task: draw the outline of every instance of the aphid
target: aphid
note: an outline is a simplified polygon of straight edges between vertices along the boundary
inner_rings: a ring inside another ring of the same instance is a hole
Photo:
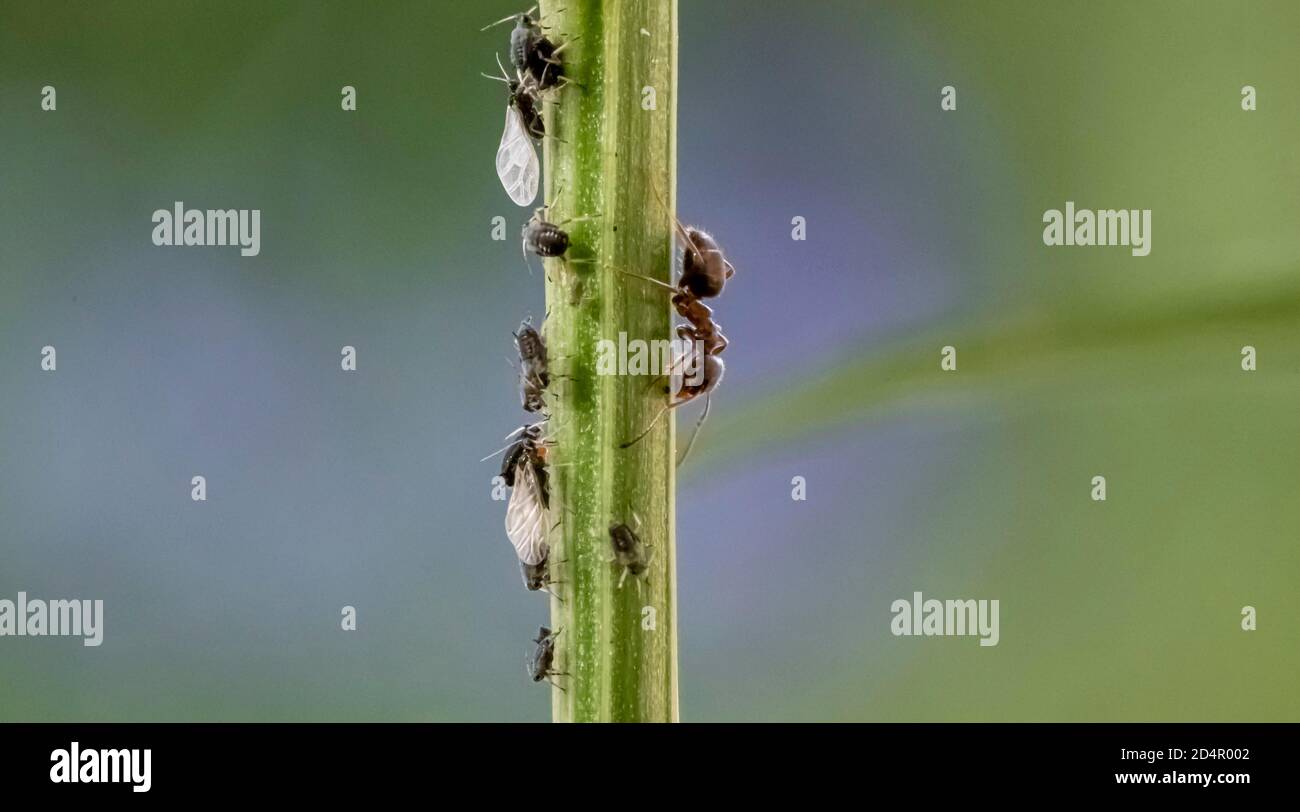
[[[530,591],[542,591],[562,601],[561,597],[548,587],[561,582],[550,578],[550,556],[548,550],[548,555],[538,564],[532,565],[520,562],[521,575],[525,586]]]
[[[549,681],[554,687],[560,687],[553,681],[552,677],[559,676],[567,676],[567,673],[554,670],[554,664],[556,641],[562,630],[552,633],[548,627],[540,626],[537,638],[532,639],[536,646],[526,659],[526,672],[534,682]]]
[[[549,488],[546,460],[547,447],[542,438],[540,423],[521,427],[509,436],[519,438],[506,448],[500,475],[511,490],[505,518],[506,532],[522,564],[535,566],[544,561],[549,553],[545,538],[547,530],[547,513],[549,509]]]
[[[561,226],[591,220],[596,216],[587,216],[567,219],[557,223],[549,222],[546,218],[547,206],[535,210],[534,214],[522,229],[522,247],[526,264],[530,252],[544,258],[565,257],[566,262],[585,263],[591,260],[578,260],[566,257],[571,241],[570,236]]]
[[[520,365],[520,391],[522,407],[528,412],[537,412],[544,408],[544,391],[550,380],[546,347],[541,335],[531,324],[528,319],[521,323],[518,333],[513,334],[518,352]]]
[[[532,139],[541,139],[545,134],[539,91],[534,83],[509,78],[502,67],[503,77],[487,77],[505,82],[508,89],[508,100],[504,130],[496,155],[496,172],[511,200],[521,206],[530,205],[537,196],[542,169]]]
[[[481,31],[512,20],[516,23],[510,35],[510,59],[513,66],[520,75],[530,78],[543,90],[556,86],[563,78],[563,65],[557,56],[565,46],[557,46],[546,36],[540,23],[532,17],[538,6],[534,6],[526,12],[509,16],[486,26]]]
[[[628,574],[638,578],[643,577],[648,567],[652,550],[643,543],[638,534],[627,525],[622,523],[612,523],[609,528],[614,563],[624,569],[617,586],[621,588]]]

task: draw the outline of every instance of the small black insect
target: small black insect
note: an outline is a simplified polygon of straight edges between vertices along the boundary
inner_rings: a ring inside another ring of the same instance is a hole
[[[528,263],[528,254],[532,253],[544,258],[564,258],[565,262],[578,263],[590,263],[589,259],[579,260],[568,257],[567,253],[571,243],[570,235],[562,227],[569,224],[593,220],[597,215],[566,219],[555,224],[547,220],[547,206],[535,210],[534,214],[523,227],[521,234],[525,263]]]
[[[555,671],[553,666],[555,654],[556,641],[562,630],[552,633],[548,627],[540,626],[537,637],[531,641],[536,644],[534,649],[526,659],[526,671],[534,682],[549,681],[554,687],[559,687],[551,677],[568,675],[563,672]]]
[[[512,434],[518,438],[505,449],[500,475],[509,487],[516,487],[516,473],[524,463],[530,465],[537,479],[540,498],[544,507],[549,507],[549,494],[547,474],[545,466],[547,447],[542,438],[542,422],[523,426]]]
[[[546,467],[547,445],[540,432],[543,422],[522,426],[506,438],[517,437],[510,445],[483,459],[487,460],[499,453],[505,452],[500,473],[501,479],[512,489],[506,511],[505,524],[507,535],[521,562],[527,565],[537,565],[547,558],[549,548],[546,540],[549,503],[549,481]]]
[[[542,591],[562,601],[561,597],[548,587],[559,582],[550,578],[549,554],[537,564],[531,565],[521,561],[520,566],[521,574],[524,584],[529,591]]]
[[[546,347],[541,335],[531,324],[528,319],[521,323],[518,333],[513,333],[519,356],[520,370],[520,392],[522,407],[528,412],[539,412],[545,407],[544,392],[550,381]]]
[[[537,209],[522,231],[523,250],[544,257],[560,257],[565,254],[570,244],[570,236],[557,225],[547,221],[544,216],[545,207]]]
[[[520,75],[529,77],[543,90],[557,86],[564,78],[563,64],[557,57],[565,46],[557,46],[546,35],[540,22],[532,16],[538,7],[534,6],[526,12],[509,16],[487,26],[483,30],[513,20],[515,24],[510,37],[510,61]]]
[[[637,533],[624,523],[612,523],[609,528],[609,532],[613,554],[612,562],[624,569],[618,583],[620,589],[628,574],[641,579],[646,573],[652,552],[648,545],[644,544]]]

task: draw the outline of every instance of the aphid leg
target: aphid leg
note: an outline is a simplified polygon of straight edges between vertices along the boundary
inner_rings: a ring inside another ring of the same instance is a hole
[[[693,429],[690,437],[682,453],[675,464],[680,467],[684,462],[689,454],[698,436],[703,425],[708,417],[711,404],[711,392],[705,394],[705,398],[704,407]]]
[[[629,570],[627,567],[624,567],[622,574],[617,584],[617,588],[621,589],[628,574]]]

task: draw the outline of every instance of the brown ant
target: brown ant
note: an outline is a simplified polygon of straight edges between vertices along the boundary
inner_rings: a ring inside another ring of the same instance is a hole
[[[715,239],[702,229],[684,226],[671,214],[675,231],[685,243],[681,273],[676,285],[671,285],[649,276],[623,271],[627,275],[648,281],[672,291],[671,302],[675,310],[687,323],[677,327],[676,334],[691,347],[680,360],[681,366],[698,371],[697,380],[685,384],[671,396],[668,404],[662,408],[640,434],[619,446],[625,449],[642,439],[668,411],[704,395],[705,405],[686,446],[678,460],[678,466],[687,458],[709,413],[711,402],[711,393],[721,380],[725,371],[725,364],[718,356],[728,347],[728,341],[713,317],[713,310],[701,300],[721,295],[727,281],[735,274],[735,268],[726,258]]]

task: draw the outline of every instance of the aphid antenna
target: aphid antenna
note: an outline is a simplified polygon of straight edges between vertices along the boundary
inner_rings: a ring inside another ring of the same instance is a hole
[[[495,76],[484,73],[481,73],[482,76],[496,81],[500,81],[508,85],[510,84],[509,75],[499,57],[499,53],[494,54],[494,55],[502,76]]]
[[[510,441],[527,429],[548,422],[544,419],[528,426],[522,426],[508,434],[504,439]],[[511,448],[515,443],[509,442],[507,445],[480,460],[481,463],[498,456]],[[543,438],[544,441],[550,438]]]
[[[532,13],[537,10],[537,5],[535,5],[525,12],[512,14],[497,21],[489,24],[481,28],[480,32],[484,31],[507,22],[516,21],[521,17],[531,17]]]

